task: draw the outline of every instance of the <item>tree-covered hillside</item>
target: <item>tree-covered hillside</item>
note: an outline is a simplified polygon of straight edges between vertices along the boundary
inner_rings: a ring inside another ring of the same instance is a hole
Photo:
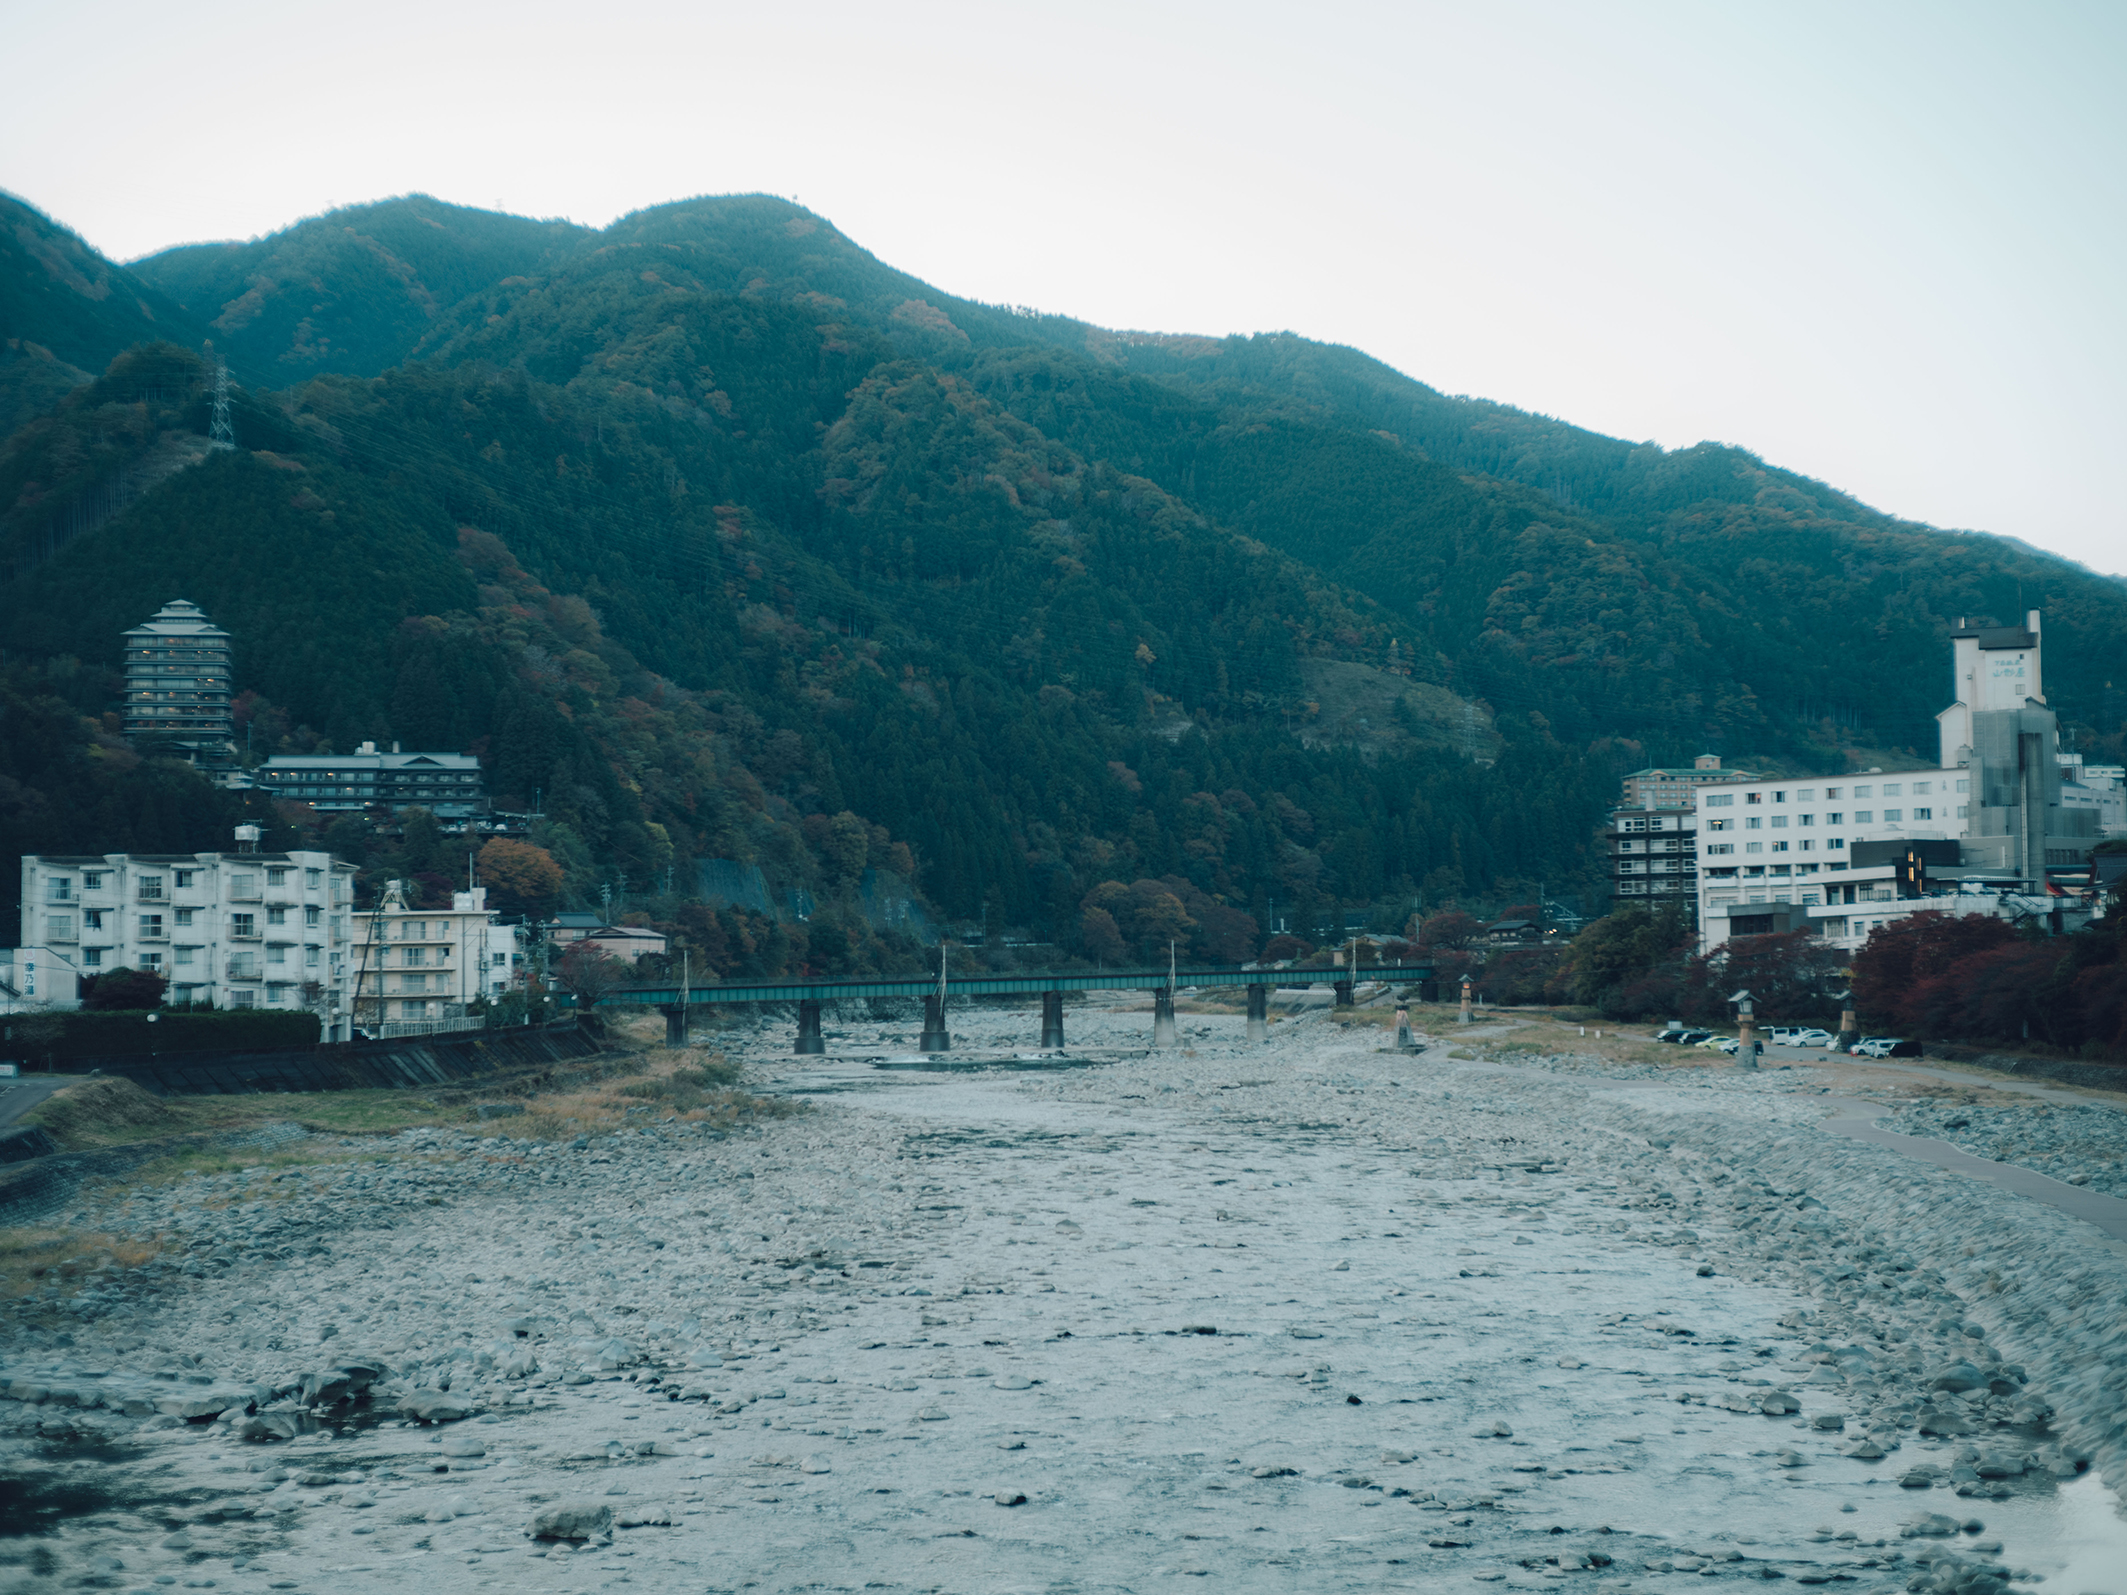
[[[1178,924],[1206,956],[1283,919],[1313,936],[1356,914],[1398,925],[1415,904],[1601,892],[1592,831],[1626,767],[1708,750],[1836,769],[1846,746],[1929,749],[1955,615],[2046,608],[2055,700],[2089,743],[2120,733],[2105,683],[2127,667],[2127,597],[2117,585],[2001,541],[1904,525],[1726,448],[1664,453],[1430,390],[1356,354],[1284,335],[1216,341],[1132,337],[953,299],[885,266],[797,206],[757,196],[660,206],[594,234],[407,199],[314,220],[256,244],[157,256],[139,270],[228,317],[226,290],[262,283],[253,316],[218,333],[238,377],[237,449],[175,471],[93,530],[27,559],[65,503],[205,428],[204,366],[181,348],[137,349],[7,441],[0,481],[0,629],[24,694],[87,709],[124,628],[181,595],[233,632],[253,754],[377,739],[479,752],[501,800],[543,812],[539,837],[577,901],[613,883],[751,968],[783,958],[848,967],[896,955],[858,913],[868,877],[910,878],[935,912],[1094,950]],[[823,905],[807,928],[713,923],[686,903],[700,860],[737,860]],[[448,874],[434,848],[341,827],[332,844],[401,872]]]

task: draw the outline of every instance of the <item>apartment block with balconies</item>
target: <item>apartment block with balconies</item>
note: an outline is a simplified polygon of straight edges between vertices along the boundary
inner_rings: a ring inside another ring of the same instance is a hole
[[[166,1002],[233,1008],[307,1009],[321,1014],[328,1039],[345,1038],[352,997],[350,934],[354,866],[322,852],[261,853],[241,850],[256,843],[256,827],[240,827],[237,852],[183,854],[27,855],[22,858],[21,945],[46,947],[80,977],[120,968],[148,969],[166,977]]]
[[[1614,810],[1602,835],[1610,857],[1612,893],[1619,901],[1678,901],[1693,904],[1698,883],[1697,816],[1691,809],[1645,806]]]

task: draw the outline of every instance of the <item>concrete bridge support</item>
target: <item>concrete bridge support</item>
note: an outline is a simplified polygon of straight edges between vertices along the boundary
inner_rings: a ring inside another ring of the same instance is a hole
[[[924,1023],[918,1049],[924,1053],[950,1051],[950,1037],[946,1027],[943,998],[935,994],[924,997]]]
[[[816,1000],[800,1000],[798,1004],[798,1028],[793,1052],[799,1054],[823,1054],[825,1049],[821,1028],[821,1003]]]
[[[1157,1048],[1171,1048],[1177,1045],[1178,1039],[1174,1006],[1174,993],[1170,987],[1161,987],[1154,990],[1154,1010],[1153,1045]]]
[[[1059,991],[1049,991],[1042,994],[1042,1012],[1040,1046],[1042,1050],[1060,1050],[1065,1046],[1063,1017],[1063,993]]]
[[[1270,989],[1267,985],[1253,984],[1247,987],[1247,1005],[1246,1040],[1252,1043],[1268,1041],[1268,1002]]]
[[[1355,997],[1355,981],[1348,979],[1342,979],[1333,981],[1334,1005],[1338,1007],[1350,1007],[1354,1005]]]
[[[675,1048],[686,1046],[689,1039],[687,1006],[683,1003],[664,1006],[660,1009],[666,1021],[666,1046]]]

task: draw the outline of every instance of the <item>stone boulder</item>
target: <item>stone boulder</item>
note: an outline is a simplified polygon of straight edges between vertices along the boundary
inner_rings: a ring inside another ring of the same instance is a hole
[[[542,1509],[534,1518],[530,1531],[534,1539],[584,1541],[609,1533],[613,1525],[613,1510],[606,1503],[589,1498],[554,1503]]]

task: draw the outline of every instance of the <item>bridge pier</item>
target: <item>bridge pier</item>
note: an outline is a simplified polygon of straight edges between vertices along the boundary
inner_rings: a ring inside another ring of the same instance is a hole
[[[1419,1050],[1410,1027],[1408,1002],[1399,999],[1396,1010],[1395,1050],[1399,1052],[1415,1052]]]
[[[1263,984],[1251,984],[1246,988],[1247,1000],[1246,1039],[1252,1043],[1268,1041],[1268,1001],[1270,988]]]
[[[1042,994],[1042,1010],[1040,1047],[1044,1050],[1061,1050],[1065,1045],[1063,1019],[1063,993],[1059,991],[1047,991]]]
[[[950,1051],[950,1036],[946,1027],[943,998],[935,994],[924,997],[924,1022],[918,1049],[924,1053]]]
[[[822,1054],[826,1051],[821,1030],[821,1003],[816,1000],[802,1000],[798,1002],[798,1026],[794,1049],[796,1054]]]
[[[1154,1011],[1153,1044],[1155,1048],[1171,1048],[1177,1045],[1178,1040],[1174,1006],[1174,995],[1171,987],[1161,987],[1154,990]]]
[[[1351,978],[1333,981],[1334,1005],[1338,1007],[1350,1007],[1354,1005],[1355,997],[1355,983]]]
[[[684,1003],[662,1006],[661,1011],[666,1019],[666,1046],[675,1048],[687,1046],[689,1037],[687,1008]]]

